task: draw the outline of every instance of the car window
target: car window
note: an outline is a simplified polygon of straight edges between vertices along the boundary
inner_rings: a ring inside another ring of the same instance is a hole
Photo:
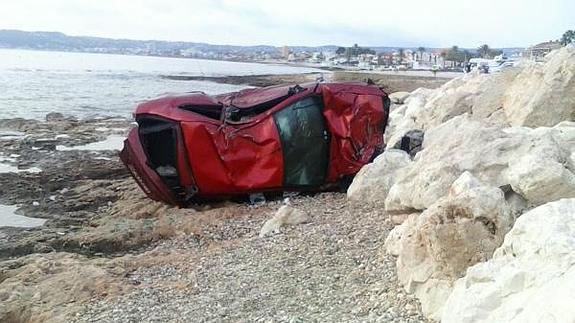
[[[199,105],[185,104],[187,105],[182,105],[178,108],[188,111],[194,112],[212,119],[219,120],[221,119],[221,115],[223,107],[222,105]]]
[[[329,158],[329,138],[323,114],[323,102],[321,98],[316,96],[303,99],[275,113],[274,118],[280,137],[284,160],[284,186],[318,186],[324,183],[327,171]]]

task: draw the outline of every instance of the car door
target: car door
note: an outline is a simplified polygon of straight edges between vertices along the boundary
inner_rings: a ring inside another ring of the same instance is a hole
[[[274,118],[280,137],[284,163],[284,187],[309,187],[320,186],[325,183],[329,162],[329,135],[323,115],[323,102],[321,96],[311,96],[298,101],[275,113]]]

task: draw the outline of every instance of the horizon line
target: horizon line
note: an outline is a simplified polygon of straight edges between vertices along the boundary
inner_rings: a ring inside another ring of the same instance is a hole
[[[68,37],[79,37],[98,38],[119,41],[125,40],[130,41],[153,42],[178,43],[183,43],[202,44],[216,46],[250,47],[272,47],[280,49],[285,46],[290,47],[309,47],[313,48],[322,47],[341,47],[348,48],[353,46],[346,46],[333,44],[315,45],[275,45],[267,44],[247,45],[229,44],[231,43],[224,44],[201,42],[177,40],[142,39],[108,37],[84,35],[71,35],[60,31],[56,31],[34,30],[35,31],[16,29],[0,29],[0,32],[5,31],[12,31],[28,33],[50,33],[61,34]],[[406,46],[384,45],[361,45],[355,42],[359,47],[368,48],[415,48],[422,47],[426,49],[448,49],[456,46],[463,50],[470,49],[477,50],[482,44],[476,47],[462,47],[455,45],[441,47],[423,46],[420,45],[416,46]],[[491,47],[489,48],[498,49],[522,49],[530,47],[528,46],[524,46],[516,47],[518,46],[504,47]]]

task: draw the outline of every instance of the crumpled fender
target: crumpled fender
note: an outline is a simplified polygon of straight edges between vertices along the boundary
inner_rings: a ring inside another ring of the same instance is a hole
[[[384,106],[384,102],[387,96],[383,91],[375,87],[370,87],[368,92],[364,86],[356,90],[353,85],[327,85],[321,88],[325,107],[323,112],[332,135],[330,163],[327,181],[332,182],[347,175],[352,175],[358,172],[362,166],[370,162],[372,158],[384,149],[384,140],[383,136],[389,113],[389,106]]]

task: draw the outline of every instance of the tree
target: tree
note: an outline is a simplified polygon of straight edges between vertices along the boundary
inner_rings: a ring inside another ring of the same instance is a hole
[[[359,54],[369,54],[374,55],[376,54],[375,50],[373,50],[369,48],[364,48],[360,47],[359,52]]]
[[[417,51],[419,54],[419,61],[422,61],[423,59],[423,53],[426,52],[426,48],[424,47],[418,47]]]
[[[486,43],[478,48],[478,53],[480,57],[484,58],[488,58],[489,55],[491,50],[489,46]]]
[[[358,44],[353,44],[355,45],[351,48],[351,52],[353,56],[357,56],[359,53],[359,48]]]
[[[351,60],[352,55],[353,57],[353,48],[349,47],[348,48],[347,47],[345,51],[346,61],[349,63]]]
[[[489,53],[489,57],[493,57],[503,54],[503,51],[501,50],[494,49],[490,49]]]
[[[366,48],[358,46],[358,44],[355,44],[351,47],[338,47],[336,51],[336,54],[340,55],[344,55],[345,54],[348,59],[352,57],[353,56],[357,56],[363,54],[370,54],[375,55],[376,53],[375,51],[369,48]]]
[[[440,55],[442,58],[443,64],[443,68],[445,68],[445,60],[447,59],[448,53],[448,52],[444,50],[444,51],[441,52]]]
[[[457,63],[461,63],[465,61],[465,56],[464,52],[460,50],[458,46],[452,46],[452,48],[448,49],[449,50],[443,52],[442,55],[446,61],[447,60],[453,62],[453,66],[457,65],[455,64]]]
[[[471,57],[472,59],[472,54],[467,50],[464,50],[463,52],[464,58],[464,62],[467,62]]]
[[[399,52],[399,60],[398,62],[400,66],[403,62],[404,54],[404,50],[405,49],[401,48],[397,51]]]
[[[566,45],[575,42],[575,30],[568,30],[562,35],[561,40],[561,44]]]

